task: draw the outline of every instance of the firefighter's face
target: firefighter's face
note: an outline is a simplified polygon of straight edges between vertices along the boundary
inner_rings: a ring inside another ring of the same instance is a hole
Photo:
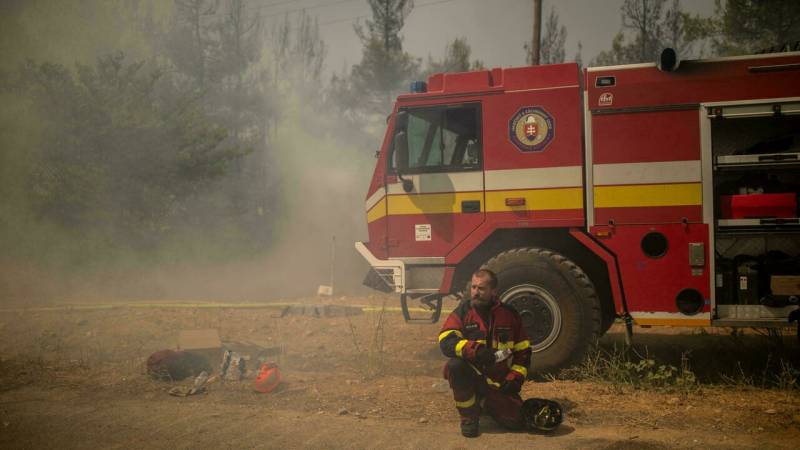
[[[490,286],[490,278],[487,276],[473,276],[471,282],[470,289],[472,307],[485,307],[491,304],[491,302],[496,293],[496,289]]]

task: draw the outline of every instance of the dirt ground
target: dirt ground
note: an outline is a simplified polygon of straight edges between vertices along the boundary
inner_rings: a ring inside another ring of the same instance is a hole
[[[440,324],[406,325],[392,297],[292,300],[302,304],[365,305],[364,314],[347,317],[317,317],[309,308],[284,310],[282,304],[244,305],[126,303],[114,305],[54,305],[47,307],[6,309],[0,312],[0,448],[491,448],[646,449],[677,448],[796,448],[800,439],[800,391],[706,384],[691,390],[640,390],[603,383],[555,380],[526,383],[521,395],[558,399],[566,409],[566,422],[552,435],[509,432],[483,417],[479,439],[461,438],[452,397],[440,376],[444,360],[435,344]],[[264,395],[253,391],[252,373],[243,381],[210,384],[206,393],[183,398],[166,394],[171,387],[191,385],[191,379],[172,382],[153,381],[144,372],[144,361],[153,351],[175,347],[179,329],[217,329],[223,341],[251,342],[280,351],[274,356],[284,380],[279,391]],[[680,347],[715,337],[692,330],[637,329],[637,337],[648,341],[651,349]],[[614,327],[603,341],[622,341],[621,332]],[[722,357],[711,352],[707,359]]]

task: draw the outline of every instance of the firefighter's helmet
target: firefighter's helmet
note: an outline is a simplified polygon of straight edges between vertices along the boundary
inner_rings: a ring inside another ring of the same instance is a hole
[[[522,412],[527,429],[531,431],[548,432],[555,430],[563,421],[563,411],[561,405],[555,401],[538,398],[532,398],[524,401],[522,407]]]
[[[255,380],[255,390],[262,393],[268,393],[277,388],[281,380],[281,375],[278,366],[273,363],[263,363]]]

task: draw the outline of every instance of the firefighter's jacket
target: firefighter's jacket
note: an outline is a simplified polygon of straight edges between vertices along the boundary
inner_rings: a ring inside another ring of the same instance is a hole
[[[488,324],[471,305],[467,298],[450,314],[444,323],[439,338],[440,349],[445,356],[461,358],[475,365],[475,353],[483,346],[487,345],[487,335],[491,335],[491,348],[493,352],[509,348],[513,352],[510,358],[496,363],[491,367],[486,369],[484,374],[489,384],[498,387],[506,381],[516,380],[521,383],[526,379],[531,359],[530,341],[522,324],[521,317],[514,309],[495,300],[489,309]]]

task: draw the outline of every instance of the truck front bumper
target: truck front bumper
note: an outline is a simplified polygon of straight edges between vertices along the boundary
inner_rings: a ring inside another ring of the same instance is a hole
[[[363,242],[355,242],[355,248],[370,265],[371,269],[365,280],[364,284],[375,289],[386,292],[405,293],[405,262],[398,260],[383,260],[376,258]]]

